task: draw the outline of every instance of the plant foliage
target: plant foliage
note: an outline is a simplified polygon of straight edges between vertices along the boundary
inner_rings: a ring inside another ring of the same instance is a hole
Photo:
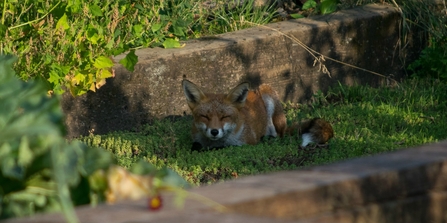
[[[316,12],[314,13],[325,15],[325,14],[329,14],[334,12],[337,10],[337,6],[338,0],[322,0],[318,3],[314,0],[307,0],[303,5],[302,9],[305,10],[313,10]]]
[[[127,69],[132,70],[137,61],[137,57],[132,50],[141,47],[163,46],[168,48],[180,46],[178,41],[185,38],[187,32],[193,21],[194,13],[184,13],[185,10],[192,10],[194,6],[185,1],[180,4],[175,0],[164,1],[152,0],[127,1],[65,0],[33,1],[29,0],[21,1],[1,1],[0,6],[3,10],[0,28],[0,43],[2,53],[8,53],[18,55],[19,60],[17,64],[18,76],[25,80],[36,77],[47,81],[47,88],[58,94],[67,89],[74,95],[82,95],[89,90],[95,91],[105,84],[105,80],[114,76],[112,69],[113,63],[111,57],[129,51],[126,57],[120,61]]]
[[[68,142],[64,139],[62,114],[57,97],[48,97],[44,85],[35,81],[23,82],[17,78],[12,66],[16,58],[12,56],[6,56],[0,55],[0,126],[0,219],[15,217],[29,216],[38,212],[63,211],[68,222],[78,222],[72,206],[84,204],[95,204],[105,200],[112,202],[122,199],[137,198],[148,196],[160,198],[159,191],[164,190],[176,191],[182,194],[181,188],[187,186],[186,182],[174,172],[166,167],[157,168],[146,162],[137,162],[132,166],[131,173],[119,167],[112,165],[112,154],[100,148],[89,148],[83,143],[76,140]]]
[[[413,76],[424,77],[431,77],[439,79],[446,81],[447,79],[447,38],[444,40],[432,43],[432,45],[424,49],[421,53],[418,59],[409,65],[409,70],[413,71]]]
[[[0,53],[18,55],[19,60],[16,66],[17,75],[24,80],[36,78],[46,80],[48,90],[52,93],[62,94],[67,88],[75,96],[84,94],[88,91],[95,91],[106,83],[106,79],[114,77],[112,57],[124,53],[128,53],[119,63],[132,72],[138,60],[135,49],[146,47],[157,47],[174,48],[183,46],[179,41],[187,38],[232,31],[250,26],[269,22],[273,14],[274,9],[268,7],[262,10],[253,8],[253,0],[246,1],[228,11],[228,4],[217,3],[213,8],[207,8],[200,2],[185,0],[169,0],[165,1],[155,0],[120,1],[110,0],[57,0],[39,1],[25,0],[21,1],[13,0],[9,1],[0,1],[2,12],[0,27]]]
[[[112,160],[110,154],[100,148],[90,149],[78,141],[66,142],[63,136],[63,118],[57,97],[49,98],[42,83],[31,81],[25,83],[16,77],[12,68],[12,64],[16,59],[11,56],[0,56],[0,117],[0,219],[21,216],[28,216],[37,212],[63,210],[70,219],[74,219],[73,205],[90,203],[91,197],[95,192],[88,182],[88,177],[97,170],[108,167]]]

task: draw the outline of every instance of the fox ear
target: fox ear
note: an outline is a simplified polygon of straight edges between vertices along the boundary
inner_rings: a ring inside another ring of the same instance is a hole
[[[205,94],[202,92],[198,86],[187,80],[183,80],[182,83],[183,90],[188,103],[188,104],[191,108],[205,98],[206,98]]]
[[[245,82],[245,83],[240,84],[231,90],[229,94],[225,97],[232,103],[237,104],[242,107],[243,106],[244,106],[248,93],[249,89],[249,84]]]

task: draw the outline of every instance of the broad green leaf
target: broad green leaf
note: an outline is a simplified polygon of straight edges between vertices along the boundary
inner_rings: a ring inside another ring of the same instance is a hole
[[[29,165],[33,159],[33,153],[29,146],[29,144],[28,137],[24,136],[25,137],[22,137],[19,147],[18,160],[18,164],[25,167]]]
[[[174,31],[173,33],[177,36],[183,36],[185,35],[184,30],[186,30],[186,29],[188,25],[189,24],[185,21],[181,19],[177,19],[173,24],[173,26],[172,26]]]
[[[152,32],[156,32],[161,29],[162,25],[161,23],[156,23],[152,25],[151,28]]]
[[[118,27],[115,31],[113,37],[114,35],[114,39],[118,38],[121,34],[121,29],[119,28]]]
[[[173,26],[174,34],[177,36],[183,36],[185,35],[183,31],[184,28],[180,26]]]
[[[118,62],[121,64],[128,70],[133,72],[135,66],[138,61],[138,57],[135,53],[135,50],[131,50],[125,57]]]
[[[98,40],[100,40],[100,36],[98,34],[98,30],[94,28],[93,29],[92,27],[87,30],[87,39],[93,44],[98,44]]]
[[[101,148],[95,149],[87,148],[83,143],[84,149],[84,160],[82,164],[82,170],[84,170],[80,173],[84,175],[84,176],[88,176],[100,169],[105,169],[112,163],[113,159],[113,157],[111,153]],[[77,141],[77,143],[81,144],[81,142]]]
[[[68,0],[68,4],[67,8],[70,8],[72,12],[76,13],[79,12],[82,6],[82,4],[81,0],[70,0],[69,2]]]
[[[112,54],[112,55],[116,56],[125,52],[126,50],[126,49],[119,47],[117,48],[113,48],[111,52]]]
[[[97,57],[93,65],[95,67],[99,69],[104,68],[110,68],[114,65],[112,60],[108,57],[104,56],[100,56],[98,57]]]
[[[165,167],[167,173],[163,178],[163,186],[176,187],[184,188],[189,186],[189,185],[184,178],[183,178],[177,173],[170,169],[166,168]]]
[[[2,174],[6,177],[17,180],[23,180],[24,175],[25,175],[23,167],[17,165],[17,164],[14,158],[12,157],[8,157],[4,159],[3,158],[1,164]]]
[[[315,0],[310,0],[306,1],[303,5],[302,9],[305,10],[312,9],[310,8],[315,8],[317,6],[317,2],[316,4]]]
[[[56,30],[62,30],[60,29],[66,30],[70,27],[68,23],[67,15],[65,13],[58,21],[56,25]]]
[[[305,17],[301,14],[297,13],[293,14],[290,14],[291,17],[295,19],[303,18]]]
[[[49,82],[54,84],[59,83],[59,82],[62,78],[54,71],[50,71],[49,75],[51,76],[47,79]]]
[[[181,47],[180,42],[178,40],[170,38],[167,38],[163,43],[164,48],[177,48]]]
[[[98,73],[97,72],[97,77],[104,79],[112,77],[114,75],[107,69],[101,69],[97,71]]]
[[[321,14],[329,14],[335,12],[337,8],[337,0],[326,0],[321,2],[320,7]]]
[[[105,47],[108,49],[112,49],[113,48],[115,43],[113,39],[110,39],[107,43]]]
[[[139,24],[138,24],[136,25],[135,25],[132,27],[134,35],[137,37],[140,37],[143,33],[143,26]]]
[[[90,174],[88,174],[89,178],[88,178],[91,188],[95,191],[106,191],[107,189],[108,184],[107,182],[107,178],[104,171],[100,170],[101,169],[96,169],[96,171]],[[87,161],[95,161],[92,159],[87,159]],[[111,158],[110,153],[108,153]]]
[[[142,11],[146,10],[145,9],[141,4],[135,4],[134,7]]]
[[[100,7],[96,5],[90,5],[89,8],[90,11],[93,16],[103,16],[103,15],[102,11]]]
[[[153,165],[143,160],[139,160],[139,161],[133,164],[130,170],[133,174],[142,175],[155,175],[156,171],[157,173],[157,168]]]
[[[86,77],[85,75],[81,73],[78,73],[73,77],[72,82],[73,83],[76,85],[77,85],[85,81],[85,77]]]

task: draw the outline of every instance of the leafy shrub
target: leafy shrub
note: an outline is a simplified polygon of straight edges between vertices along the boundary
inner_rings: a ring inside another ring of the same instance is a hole
[[[186,186],[186,182],[173,171],[164,167],[157,168],[146,162],[133,161],[132,174],[120,167],[112,165],[112,154],[100,148],[88,148],[85,144],[75,140],[68,143],[64,137],[63,117],[57,97],[48,97],[44,85],[35,81],[23,82],[16,77],[12,67],[15,57],[0,55],[0,121],[0,219],[32,215],[38,212],[63,211],[68,222],[77,222],[77,218],[73,210],[73,205],[88,204],[94,204],[106,200],[112,202],[120,199],[139,198],[143,196],[150,196],[157,201],[162,201],[158,192],[165,189],[179,193],[185,193],[180,189]],[[156,202],[148,208],[160,209],[160,202]],[[122,152],[128,152],[126,147]],[[132,183],[128,184],[129,178]]]
[[[12,68],[12,64],[16,59],[11,56],[0,56],[0,117],[0,219],[16,216],[26,216],[43,211],[63,210],[70,218],[74,219],[72,209],[73,205],[90,203],[92,195],[96,194],[95,188],[91,187],[88,182],[88,177],[97,170],[108,167],[112,160],[109,153],[100,149],[89,149],[83,144],[77,141],[67,143],[63,136],[63,118],[57,97],[49,98],[42,83],[32,81],[25,83],[16,77]]]
[[[413,76],[424,77],[430,77],[439,79],[443,80],[447,80],[447,38],[442,41],[435,42],[430,46],[424,49],[421,53],[420,57],[409,66],[409,70],[414,71]]]
[[[119,62],[132,71],[137,59],[133,50],[138,47],[163,46],[167,48],[179,46],[179,39],[185,38],[188,29],[193,22],[194,6],[185,1],[180,4],[176,0],[164,1],[153,0],[125,1],[108,0],[104,1],[91,0],[73,1],[33,1],[27,0],[22,2],[12,1],[1,1],[0,6],[3,10],[2,19],[0,26],[0,40],[3,53],[10,53],[20,56],[16,69],[20,77],[25,80],[38,77],[47,81],[50,89],[56,93],[62,93],[66,87],[74,95],[82,95],[89,90],[94,91],[105,84],[105,79],[113,77],[112,67],[113,63],[110,57],[128,51],[127,57]],[[189,13],[183,12],[189,9]]]

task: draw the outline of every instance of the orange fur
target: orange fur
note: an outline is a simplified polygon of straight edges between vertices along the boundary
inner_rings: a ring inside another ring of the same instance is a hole
[[[243,83],[235,87],[227,94],[220,94],[204,93],[198,86],[187,80],[183,80],[182,84],[183,90],[194,119],[192,130],[193,143],[193,149],[199,149],[203,147],[214,148],[237,145],[249,144],[253,145],[258,143],[263,136],[281,137],[294,131],[294,130],[301,134],[306,130],[313,135],[324,135],[313,137],[317,143],[326,143],[333,135],[332,128],[329,123],[323,120],[309,122],[312,126],[304,128],[306,126],[296,124],[288,128],[282,105],[276,93],[270,86],[263,84],[256,90],[248,90],[248,83]]]

